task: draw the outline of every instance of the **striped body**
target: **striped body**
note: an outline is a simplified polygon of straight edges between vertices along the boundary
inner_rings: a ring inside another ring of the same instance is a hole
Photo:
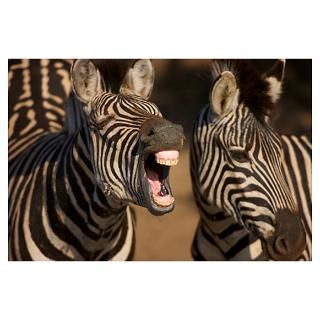
[[[62,131],[65,118],[64,101],[66,97],[70,94],[71,86],[69,72],[71,64],[71,60],[50,60],[46,59],[38,60],[9,60],[9,69],[8,73],[9,87],[9,146],[14,143],[18,142],[23,143],[23,139],[39,132],[50,132],[55,133]]]
[[[312,256],[312,199],[312,150],[311,139],[306,135],[297,136],[295,135],[284,135],[281,136],[283,147],[284,157],[282,162],[285,179],[290,191],[293,196],[298,207],[298,211],[302,213],[302,217],[307,236],[307,245],[306,249],[303,253],[301,259],[306,260],[311,260]]]
[[[123,249],[122,259],[128,259],[133,243],[133,230],[132,219],[129,207],[122,208],[112,211],[100,189],[95,186],[88,150],[85,144],[85,132],[83,131],[72,135],[62,134],[51,134],[41,135],[28,151],[22,154],[10,167],[9,176],[9,228],[10,232],[9,259],[18,260],[84,260],[111,259]]]

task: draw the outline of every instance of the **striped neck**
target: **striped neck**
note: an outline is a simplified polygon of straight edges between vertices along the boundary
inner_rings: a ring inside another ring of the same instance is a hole
[[[97,183],[91,161],[87,126],[82,112],[75,111],[80,109],[74,108],[75,113],[72,114],[73,120],[75,114],[77,118],[76,126],[71,127],[67,125],[68,130],[66,139],[61,156],[58,162],[57,177],[57,182],[64,192],[60,191],[57,185],[57,199],[60,205],[71,207],[77,214],[82,216],[88,227],[98,232],[110,228],[110,216],[124,216],[127,204],[109,197],[105,194]],[[67,113],[66,124],[73,123],[73,121],[68,119],[71,113]]]

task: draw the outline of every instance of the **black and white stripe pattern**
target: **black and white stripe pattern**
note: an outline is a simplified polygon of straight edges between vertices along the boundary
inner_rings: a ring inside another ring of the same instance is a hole
[[[9,196],[9,260],[124,260],[132,258],[134,246],[134,216],[128,202],[146,206],[138,176],[138,168],[141,158],[140,128],[149,119],[157,119],[162,117],[156,105],[137,95],[132,94],[128,95],[103,91],[94,93],[91,100],[83,106],[75,96],[71,95],[65,106],[66,118],[64,130],[56,133],[43,129],[26,136],[9,147]],[[86,67],[89,62],[84,60],[84,72],[91,71]],[[28,146],[15,154],[20,145]],[[87,94],[89,89],[82,91]]]
[[[22,60],[9,60],[9,66],[8,75],[9,81],[8,85],[9,111],[9,130],[8,134],[9,142],[9,162],[25,150],[29,148],[38,137],[46,132],[55,133],[60,132],[63,128],[65,118],[64,101],[70,93],[71,87],[69,72],[71,65],[71,60],[54,59],[50,60],[46,59],[26,59]]]
[[[297,136],[295,135],[282,135],[281,137],[283,149],[283,159],[282,164],[286,182],[293,197],[298,207],[298,211],[303,213],[302,217],[307,237],[307,247],[302,256],[302,260],[311,260],[312,254],[311,246],[312,240],[312,171],[312,146],[310,137],[306,135]]]
[[[307,260],[311,258],[311,142],[305,137],[279,136],[265,120],[273,106],[266,95],[268,91],[256,91],[254,86],[263,88],[264,84],[257,81],[250,89],[250,84],[239,84],[249,74],[250,69],[241,70],[241,63],[223,62],[213,62],[216,83],[213,90],[219,98],[213,97],[211,103],[222,101],[221,108],[211,105],[201,111],[195,123],[191,148],[191,171],[194,193],[197,205],[200,210],[201,217],[193,243],[192,252],[195,259],[214,260],[263,260],[271,258],[266,254],[263,240],[268,239],[275,233],[279,211],[285,211],[301,214],[306,233],[307,246],[302,255],[296,258]],[[228,106],[229,96],[234,82],[229,83],[229,74],[227,70],[231,70],[236,76],[238,89],[235,89],[233,98]],[[261,104],[257,107],[251,107],[252,103]],[[263,103],[267,109],[263,115]]]
[[[37,142],[33,144],[32,148],[10,167],[9,176],[9,232],[9,260],[83,260],[110,259],[118,253],[121,247],[125,252],[120,258],[127,259],[132,246],[132,218],[129,209],[124,206],[120,207],[116,210],[112,210],[105,197],[95,183],[87,142],[87,133],[85,128],[70,136],[64,134],[43,136]]]
[[[90,132],[92,161],[95,165],[94,169],[96,180],[100,183],[102,188],[108,189],[115,198],[131,201],[139,205],[145,205],[140,189],[136,189],[139,184],[139,143],[138,139],[141,126],[145,121],[153,116],[160,117],[161,115],[158,109],[154,104],[136,96],[128,98],[122,95],[117,95],[106,93],[94,98],[95,111],[90,114],[89,122]],[[128,180],[124,180],[126,176],[131,178]],[[105,164],[115,164],[109,167]],[[112,184],[112,190],[110,189]]]

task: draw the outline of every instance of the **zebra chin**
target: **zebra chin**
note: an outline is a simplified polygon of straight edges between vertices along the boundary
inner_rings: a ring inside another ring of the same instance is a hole
[[[261,234],[259,237],[262,241],[262,245],[265,255],[269,259],[279,261],[284,261],[297,260],[305,249],[306,247],[306,234],[305,229],[299,215],[288,210],[284,209],[277,213],[276,217],[276,221],[275,230],[274,234],[266,238],[261,237]]]

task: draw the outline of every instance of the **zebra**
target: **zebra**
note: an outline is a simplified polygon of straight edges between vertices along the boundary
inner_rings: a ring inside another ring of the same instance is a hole
[[[78,59],[72,62],[70,75],[72,91],[65,104],[65,123],[62,129],[58,131],[58,125],[41,126],[39,112],[31,93],[32,103],[26,107],[33,111],[24,131],[21,130],[23,119],[27,118],[25,106],[20,109],[13,105],[8,106],[15,110],[13,116],[22,109],[24,113],[20,120],[17,116],[12,120],[11,137],[9,147],[9,260],[129,260],[133,258],[135,237],[134,232],[135,217],[130,203],[145,207],[154,215],[162,215],[173,211],[175,203],[169,181],[170,167],[178,164],[179,152],[185,140],[182,127],[163,118],[157,106],[149,100],[154,81],[154,69],[151,61],[147,59],[133,60],[100,60]],[[15,71],[22,69],[17,67],[9,71],[10,88],[14,85]],[[61,105],[58,101],[52,111],[59,112]],[[19,103],[21,99],[11,99],[9,89],[9,101]],[[60,122],[61,118],[55,118],[51,115],[49,120]],[[24,84],[28,90],[28,80]]]
[[[9,133],[8,137],[10,146],[19,142],[16,151],[10,155],[14,157],[23,150],[26,145],[23,141],[24,137],[30,136],[39,132],[49,131],[53,133],[62,131],[65,118],[64,101],[70,93],[71,89],[71,85],[69,77],[69,72],[72,61],[60,59],[33,59],[13,60],[9,60],[9,70],[8,74],[9,86]]]
[[[200,213],[200,219],[193,239],[191,251],[194,260],[311,260],[311,138],[306,135],[279,135],[271,126],[272,117],[277,109],[277,102],[281,94],[286,60],[278,60],[269,71],[261,76],[248,61],[228,60],[212,60],[211,65],[213,84],[210,94],[210,104],[201,110],[194,124],[190,155],[190,168],[194,198]]]

